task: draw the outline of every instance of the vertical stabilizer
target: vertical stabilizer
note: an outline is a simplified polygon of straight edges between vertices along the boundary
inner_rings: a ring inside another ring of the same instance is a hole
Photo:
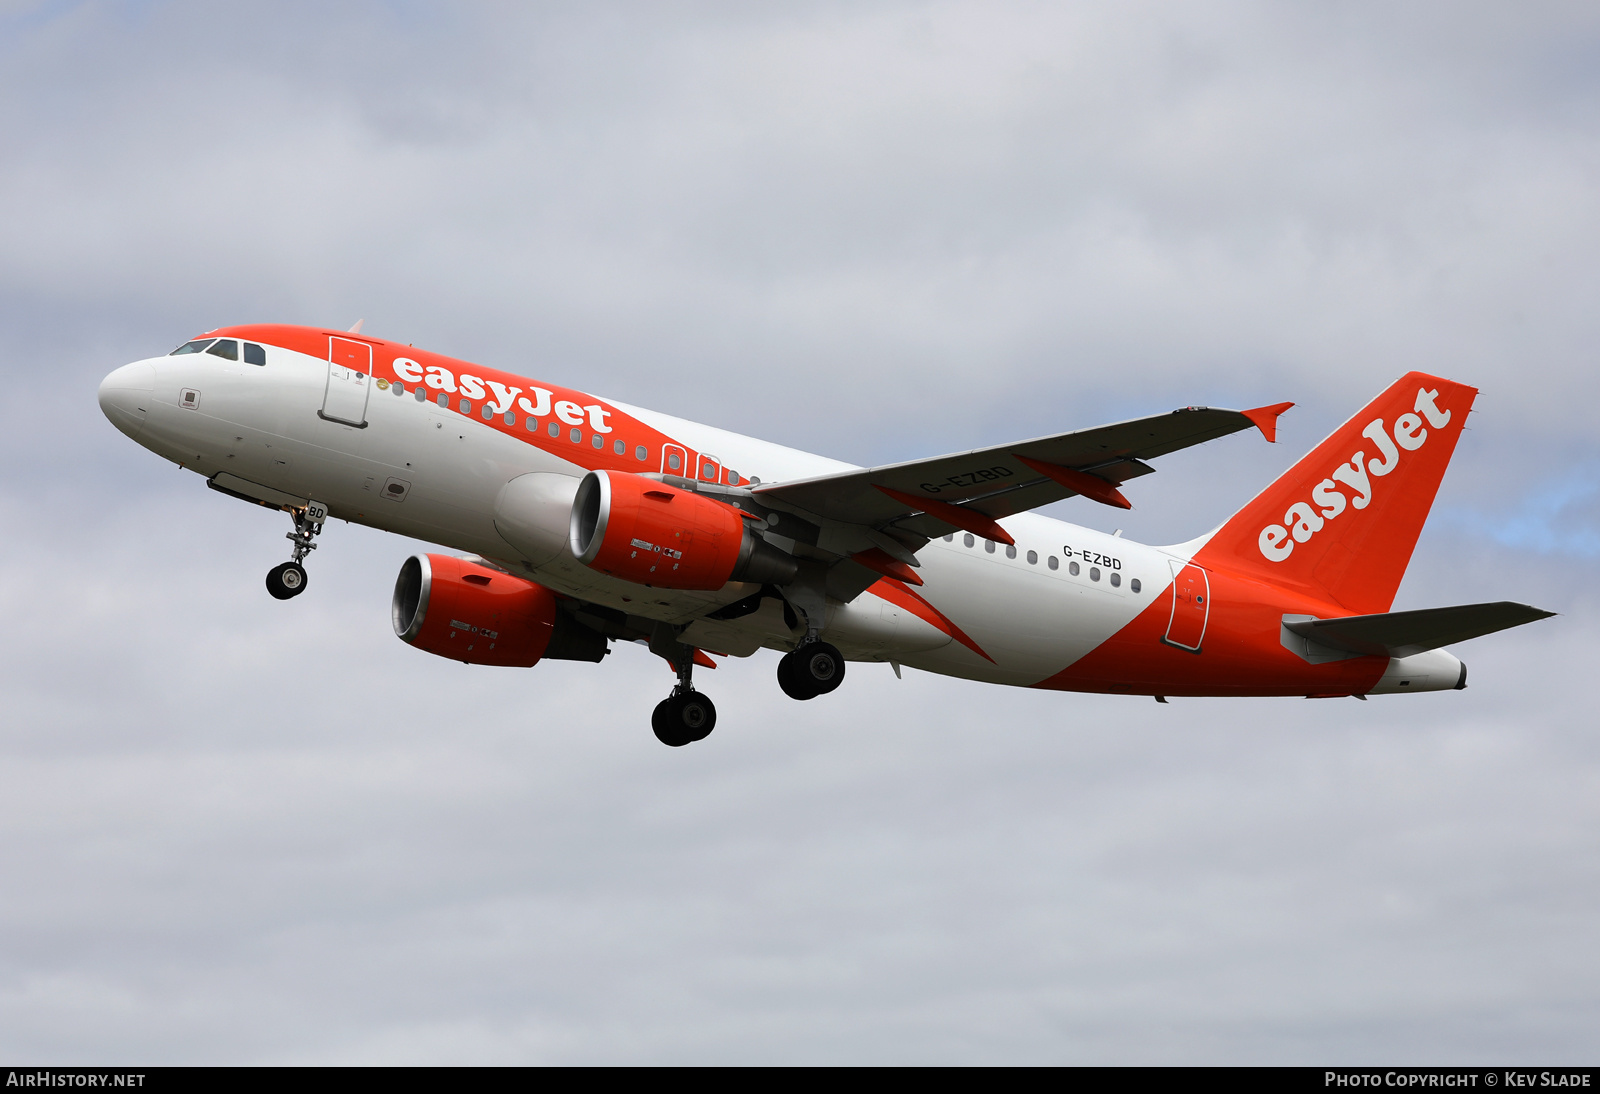
[[[1298,587],[1361,614],[1389,610],[1478,389],[1415,371],[1401,378],[1231,518],[1206,544],[1195,561],[1284,585]]]

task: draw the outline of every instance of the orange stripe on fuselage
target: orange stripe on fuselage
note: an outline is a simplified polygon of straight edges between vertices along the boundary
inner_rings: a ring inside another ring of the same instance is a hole
[[[1281,644],[1282,615],[1295,614],[1327,618],[1350,614],[1337,605],[1295,595],[1262,582],[1208,569],[1211,609],[1199,654],[1163,643],[1172,613],[1171,587],[1128,624],[1088,654],[1035,687],[1056,690],[1174,696],[1284,696],[1364,694],[1386,671],[1387,657],[1360,657],[1313,666]],[[1204,550],[1195,559],[1204,565]]]
[[[368,344],[373,347],[373,376],[388,382],[404,384],[408,399],[418,386],[427,391],[429,407],[459,415],[589,470],[605,470],[638,473],[662,471],[696,479],[702,455],[681,441],[653,429],[593,395],[400,344],[347,332],[279,324],[253,324],[222,328],[207,333],[207,337],[229,337],[269,344],[322,360],[329,358],[329,337]],[[462,375],[519,389],[511,407],[518,424],[506,425],[503,412],[485,420],[481,415],[483,405],[496,402],[491,388],[483,399],[464,396],[459,389]],[[448,392],[448,407],[436,404],[440,389],[402,378],[393,367],[400,358],[415,362],[424,369],[437,368],[448,372],[457,390]],[[581,407],[598,404],[604,408],[610,432],[600,433],[593,429],[587,412],[579,425],[558,419],[554,407],[564,401]],[[550,409],[537,419],[540,429],[529,432],[524,423],[529,416],[517,403],[517,398],[533,399],[533,387],[550,392]],[[662,465],[664,444],[684,449],[687,465],[676,472]],[[473,412],[463,415],[459,409],[461,399],[469,397]],[[647,459],[639,461],[634,452],[641,443],[647,450]],[[730,470],[718,467],[718,480],[729,482]],[[550,437],[547,428],[552,421],[559,425],[558,437]],[[393,396],[385,390],[371,392],[371,400]],[[614,441],[625,441],[624,453],[614,452]],[[602,437],[602,448],[593,447],[594,436]],[[571,441],[572,430],[579,429],[579,442]],[[741,484],[749,475],[740,473]]]
[[[950,636],[992,663],[996,663],[993,658],[976,643],[959,627],[924,598],[904,583],[892,577],[884,577],[865,590],[917,616]]]

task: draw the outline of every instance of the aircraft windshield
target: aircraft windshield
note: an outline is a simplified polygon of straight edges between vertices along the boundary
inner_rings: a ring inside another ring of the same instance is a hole
[[[231,339],[223,339],[217,341],[206,350],[206,352],[231,361],[238,361],[238,342]]]
[[[214,339],[198,339],[186,343],[174,350],[169,355],[178,355],[198,353],[204,350]]]

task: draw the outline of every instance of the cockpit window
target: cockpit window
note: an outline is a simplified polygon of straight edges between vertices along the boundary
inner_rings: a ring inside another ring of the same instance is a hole
[[[178,355],[198,353],[205,349],[214,339],[199,339],[188,342],[174,350],[169,355]]]
[[[238,361],[238,342],[231,339],[223,339],[217,341],[208,348],[206,352],[231,361]]]
[[[262,366],[266,365],[266,356],[262,346],[246,342],[243,346],[243,355],[245,363],[253,365]]]

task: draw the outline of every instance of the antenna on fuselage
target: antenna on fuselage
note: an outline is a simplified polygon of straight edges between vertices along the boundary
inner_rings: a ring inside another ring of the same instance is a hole
[[[359,319],[348,329],[347,333],[359,334],[361,331],[364,319]]]

